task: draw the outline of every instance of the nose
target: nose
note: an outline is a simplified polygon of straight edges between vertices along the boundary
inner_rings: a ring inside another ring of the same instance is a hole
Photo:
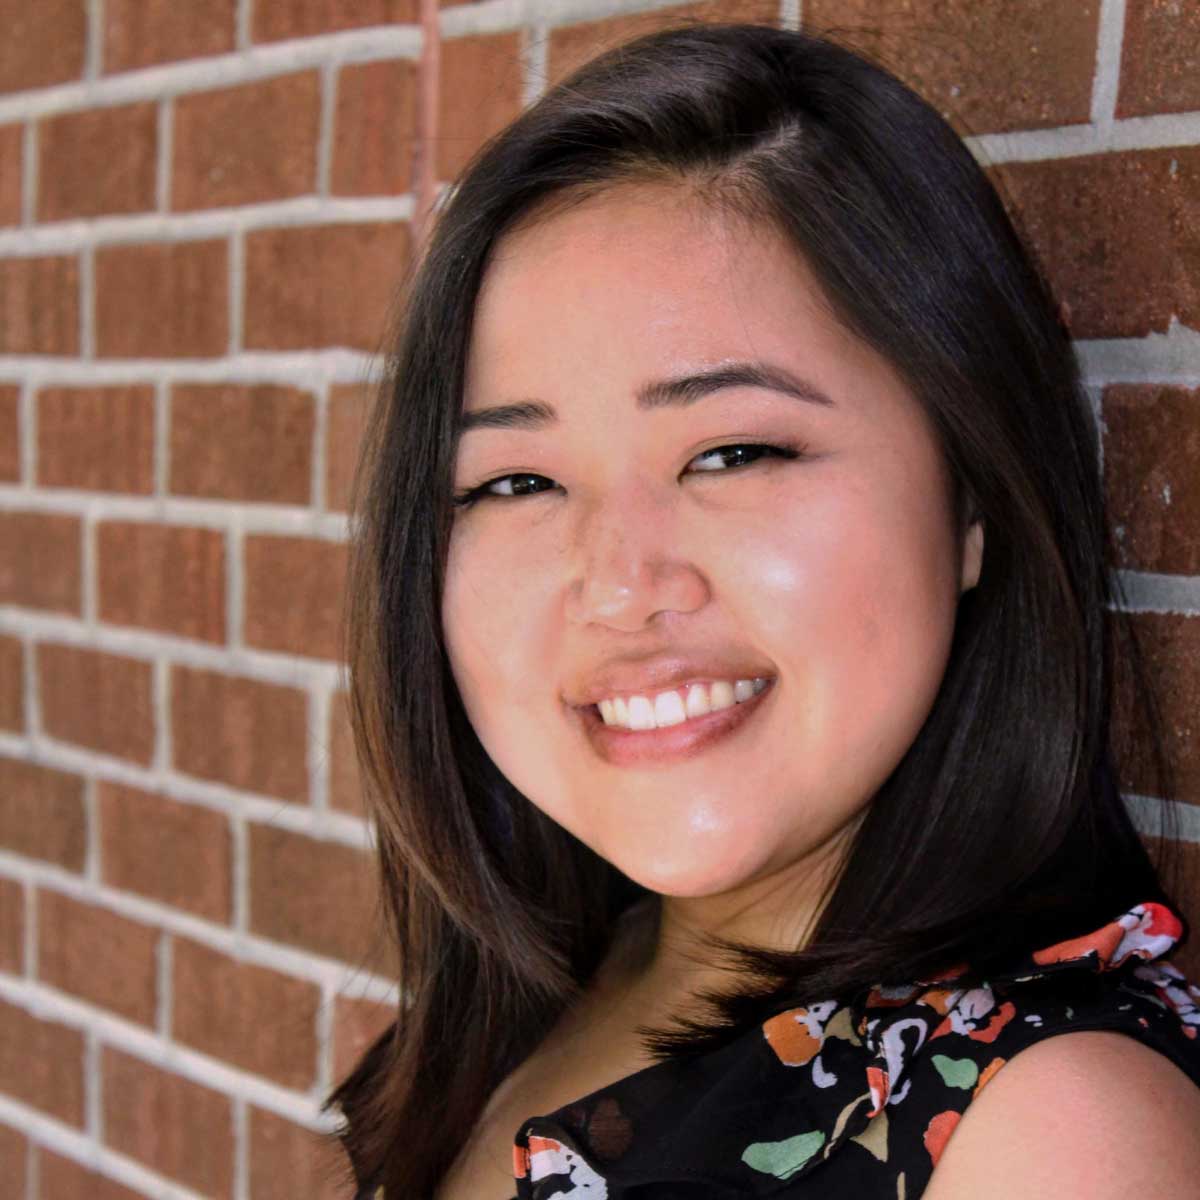
[[[681,543],[671,501],[656,500],[643,490],[627,489],[617,502],[611,497],[597,503],[581,519],[576,532],[579,552],[572,560],[581,564],[568,592],[568,617],[579,624],[596,623],[631,632],[641,629],[655,614],[662,611],[691,612],[701,607],[709,599],[709,587],[699,567],[681,553]]]

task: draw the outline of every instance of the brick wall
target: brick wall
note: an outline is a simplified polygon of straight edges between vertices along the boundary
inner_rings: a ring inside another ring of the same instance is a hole
[[[416,66],[421,44],[415,0],[0,0],[0,514],[0,1199],[336,1196],[317,1144],[320,1099],[377,1027],[390,992],[387,954],[371,943],[371,869],[345,721],[338,634],[349,478],[362,408],[393,286],[410,255]],[[648,0],[444,0],[437,177],[449,182],[476,146],[554,79],[606,43],[682,14],[850,28],[951,115],[1005,187],[1066,303],[1103,433],[1104,472],[1120,533],[1120,571],[1148,644],[1180,770],[1179,795],[1155,799],[1152,780],[1122,780],[1142,829],[1162,803],[1175,805],[1200,876],[1200,81],[1190,52],[1200,41],[1200,4],[1142,0],[751,0],[666,5]]]

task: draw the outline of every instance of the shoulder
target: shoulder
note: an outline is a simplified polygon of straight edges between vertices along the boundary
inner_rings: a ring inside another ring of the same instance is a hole
[[[945,1146],[923,1196],[925,1200],[1006,1200],[1016,1194],[1030,1200],[1119,1200],[1136,1195],[1188,1194],[1200,1172],[1200,1087],[1167,1056],[1126,1034],[1108,1030],[1072,1031],[1045,1038],[1021,1050],[992,1077],[964,1113]]]

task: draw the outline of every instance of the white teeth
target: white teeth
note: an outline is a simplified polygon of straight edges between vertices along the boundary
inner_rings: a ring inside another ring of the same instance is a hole
[[[639,695],[626,698],[618,697],[599,701],[598,708],[605,724],[637,731],[667,727],[741,703],[762,691],[767,685],[767,678],[756,678],[751,680],[716,680],[711,685],[693,684],[687,689],[686,700],[677,689],[660,693],[653,697]]]

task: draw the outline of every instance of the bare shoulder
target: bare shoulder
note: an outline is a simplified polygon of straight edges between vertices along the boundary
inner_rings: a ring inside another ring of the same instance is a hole
[[[925,1200],[1081,1200],[1131,1200],[1145,1196],[1194,1195],[1200,1173],[1200,1088],[1172,1060],[1128,1035],[1113,1031],[1083,1031],[1054,1035],[1023,1050],[1002,1067],[967,1108],[944,1149],[923,1196]]]

